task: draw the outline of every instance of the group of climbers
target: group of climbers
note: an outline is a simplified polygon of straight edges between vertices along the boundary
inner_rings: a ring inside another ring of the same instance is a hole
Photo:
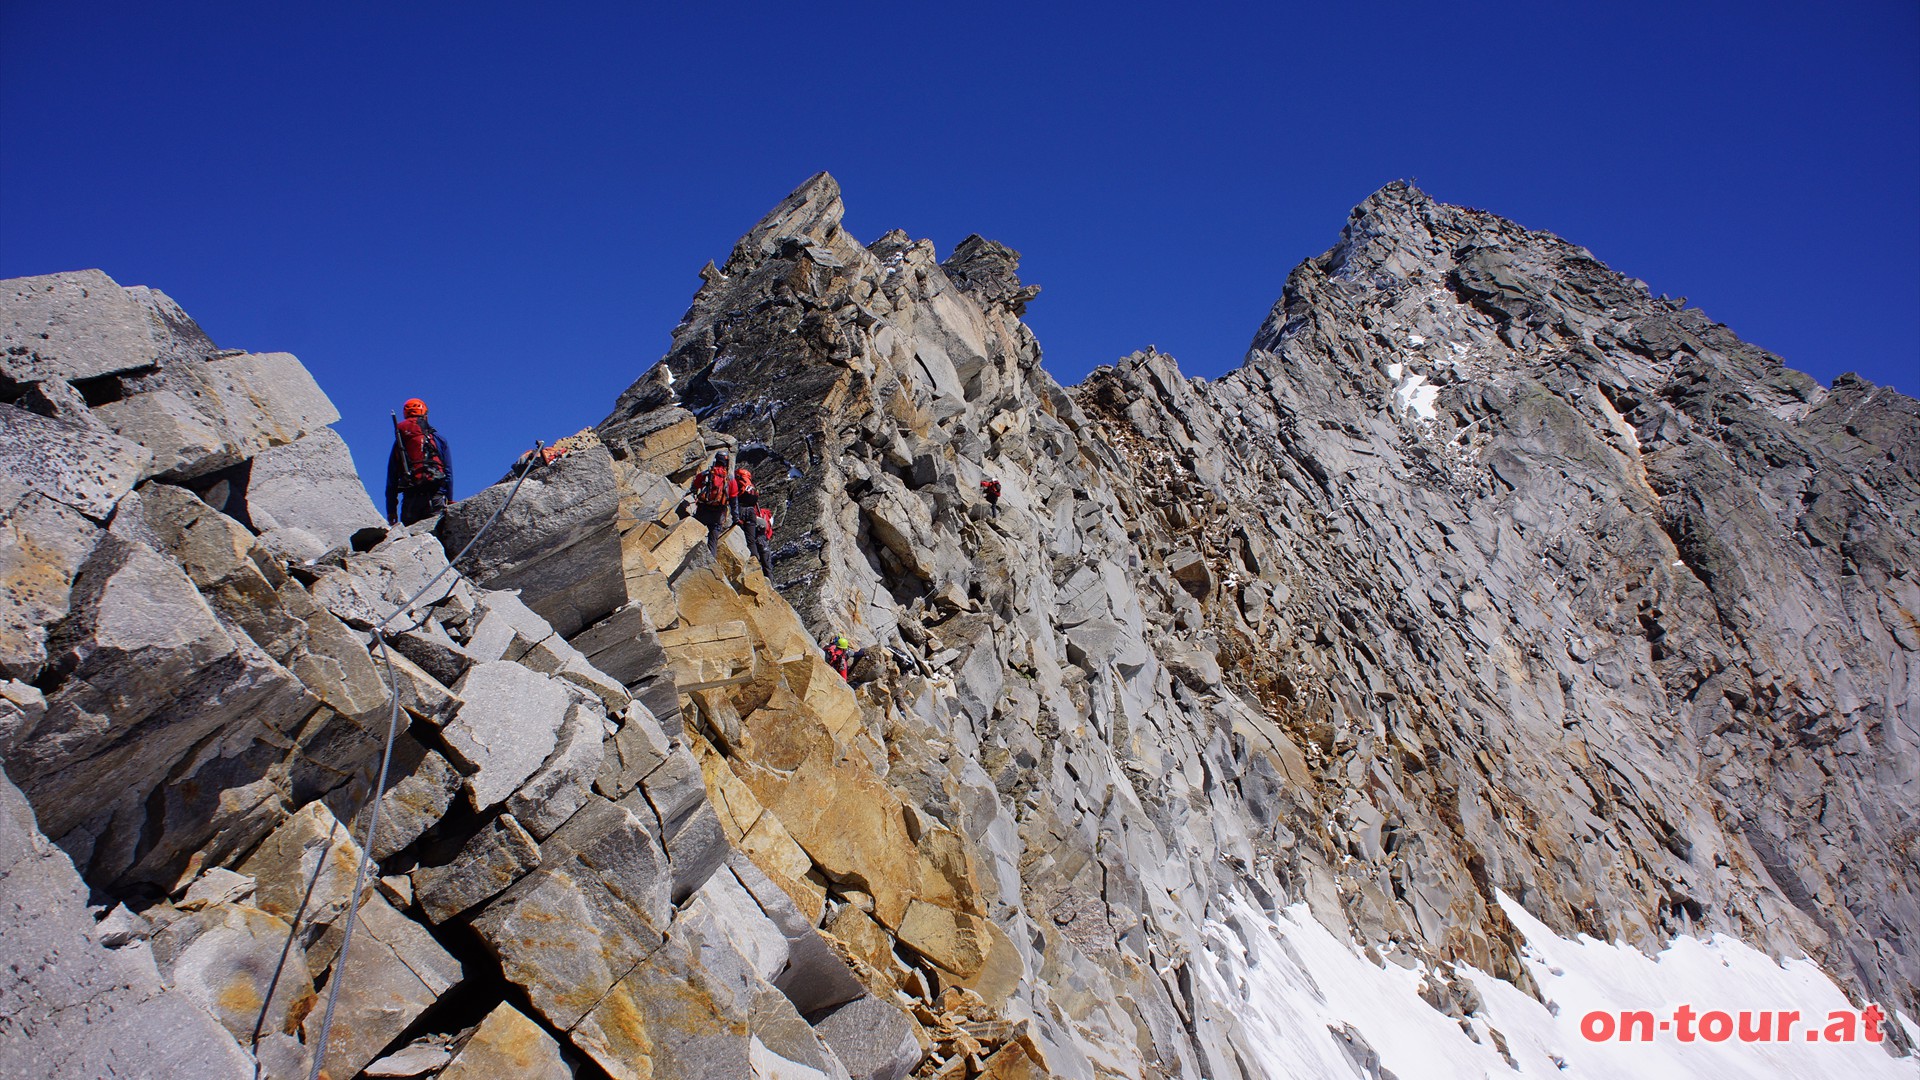
[[[428,421],[428,407],[422,399],[410,398],[402,405],[402,417],[394,417],[395,440],[389,457],[385,495],[386,515],[389,525],[412,525],[444,510],[454,499],[450,448],[447,439]],[[599,443],[591,428],[585,429],[550,446],[540,444],[522,454],[513,465],[517,472],[533,462],[547,466],[560,458]]]
[[[428,407],[421,398],[409,398],[402,407],[403,418],[394,418],[395,439],[389,457],[385,495],[386,515],[389,525],[412,525],[443,511],[453,500],[453,481],[449,441],[428,421]],[[711,466],[695,476],[691,493],[695,505],[694,516],[709,528],[708,549],[714,555],[725,529],[737,523],[744,531],[749,548],[769,577],[772,573],[770,543],[773,532],[773,512],[759,505],[758,492],[750,470],[746,466],[729,467],[726,455],[716,455]],[[547,464],[575,448],[559,444],[523,455],[522,462],[537,452]]]
[[[767,576],[772,575],[770,542],[773,534],[773,516],[771,511],[759,505],[758,493],[750,469],[744,466],[729,466],[727,455],[715,455],[710,466],[696,474],[690,492],[694,505],[694,517],[708,527],[708,551],[716,557],[720,540],[729,527],[737,524],[743,531],[748,547]]]
[[[389,458],[386,491],[386,514],[390,524],[412,525],[442,511],[452,500],[453,481],[449,443],[429,422],[426,402],[412,397],[403,404],[403,418],[394,419],[395,439]],[[768,577],[772,574],[770,543],[773,532],[773,512],[761,506],[750,468],[731,464],[727,454],[720,454],[694,477],[689,493],[695,518],[708,527],[708,553],[717,556],[719,542],[729,526],[741,526],[750,550]],[[851,671],[866,654],[866,649],[854,649],[851,640],[842,633],[822,644],[827,663],[845,680],[851,681]],[[1001,490],[997,478],[981,480],[981,493],[996,513]],[[546,456],[547,463],[568,451],[557,447]]]
[[[770,510],[759,506],[758,493],[749,468],[729,465],[727,454],[719,454],[694,477],[689,493],[694,506],[694,517],[708,527],[708,551],[716,556],[720,539],[731,525],[739,525],[745,534],[749,548],[770,578],[772,572],[769,545],[773,531],[773,516]],[[840,634],[822,643],[822,649],[829,666],[845,680],[852,682],[851,671],[866,655],[866,649],[855,649],[847,635]]]

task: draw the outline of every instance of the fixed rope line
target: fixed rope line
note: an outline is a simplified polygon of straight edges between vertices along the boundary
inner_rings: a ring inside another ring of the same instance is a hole
[[[386,787],[392,751],[399,729],[400,701],[385,632],[387,625],[403,612],[408,611],[454,569],[455,564],[481,540],[513,500],[528,474],[542,459],[543,442],[537,442],[505,500],[493,512],[469,541],[448,561],[447,565],[402,604],[373,626],[372,633],[379,646],[391,706],[379,773],[367,807],[369,818],[355,880],[349,899],[341,945],[335,961],[326,1007],[314,1049],[314,1058],[308,1080],[319,1080],[323,1067],[330,1030],[341,985],[345,980],[347,958],[361,895],[372,859],[371,853],[378,825],[381,799]]]
[[[319,876],[326,864],[323,852],[331,846],[334,831],[340,827],[338,821],[323,842],[310,842],[303,848],[302,857],[308,851],[318,848],[323,856],[317,859],[291,923],[289,934],[284,944],[263,999],[263,1004],[251,1034],[250,1051],[255,1057],[254,1072],[255,1080],[261,1080],[262,1066],[258,1058],[258,1048],[269,1010],[297,935],[299,924],[314,891]]]

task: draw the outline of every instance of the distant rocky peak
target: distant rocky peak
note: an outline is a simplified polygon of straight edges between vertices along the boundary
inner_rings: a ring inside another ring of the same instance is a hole
[[[785,198],[737,243],[723,272],[731,276],[750,271],[770,257],[778,255],[787,243],[811,244],[830,250],[857,248],[842,229],[844,206],[839,185],[829,173],[822,171],[809,178]]]
[[[1422,271],[1443,273],[1451,245],[1436,233],[1433,199],[1405,181],[1393,181],[1352,209],[1339,241],[1319,262],[1332,279],[1390,288],[1422,275]]]

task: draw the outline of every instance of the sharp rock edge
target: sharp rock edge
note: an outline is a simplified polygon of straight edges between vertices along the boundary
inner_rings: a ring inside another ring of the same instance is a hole
[[[531,477],[452,582],[427,596],[392,651],[405,722],[388,790],[372,793],[388,699],[367,633],[507,501],[496,485],[414,529],[384,529],[331,425],[338,413],[293,357],[222,351],[165,295],[83,271],[0,283],[0,453],[6,457],[0,704],[9,895],[0,1072],[64,1077],[118,1070],[302,1077],[311,1066],[317,1002],[339,980],[327,1075],[626,1077],[1260,1077],[1684,1072],[1913,1075],[1916,902],[1920,413],[1914,400],[1847,376],[1827,388],[1558,238],[1393,183],[1357,207],[1332,250],[1297,267],[1238,371],[1199,381],[1150,348],[1062,388],[1043,370],[1014,250],[971,236],[946,258],[897,230],[864,245],[844,231],[838,184],[816,175],[709,267],[666,357]],[[1569,1009],[1662,1007],[1634,997],[1663,984],[1706,1008],[1880,1003],[1898,1017],[1879,1047],[1638,1048],[1583,1045]],[[692,474],[722,450],[752,468],[775,523],[768,575],[735,529],[713,550],[681,501]],[[378,873],[343,967],[338,949],[370,798],[379,797]],[[847,684],[815,644],[837,632],[868,650]]]

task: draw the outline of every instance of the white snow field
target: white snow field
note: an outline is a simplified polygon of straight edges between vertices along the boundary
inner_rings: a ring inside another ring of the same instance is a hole
[[[1419,997],[1424,967],[1377,966],[1315,921],[1304,902],[1270,915],[1239,896],[1229,898],[1230,916],[1208,924],[1210,949],[1194,971],[1207,994],[1229,1003],[1245,1022],[1253,1044],[1241,1047],[1248,1065],[1273,1080],[1362,1076],[1335,1033],[1344,1027],[1358,1033],[1397,1080],[1503,1080],[1510,1077],[1613,1078],[1620,1080],[1825,1080],[1830,1077],[1920,1079],[1920,1059],[1890,1057],[1883,1047],[1858,1037],[1852,1042],[1806,1042],[1806,1028],[1824,1029],[1832,1012],[1858,1013],[1844,995],[1810,960],[1779,962],[1731,937],[1678,938],[1656,956],[1583,936],[1570,940],[1556,934],[1503,894],[1502,906],[1526,939],[1524,961],[1552,1010],[1502,980],[1465,966],[1454,969],[1479,991],[1483,1005],[1466,1019],[1479,1041]],[[1656,1032],[1651,1041],[1590,1041],[1581,1034],[1581,1018],[1598,1009],[1612,1015],[1645,1009],[1660,1021],[1684,1004],[1698,1014],[1724,1010],[1736,1023],[1726,1040],[1679,1042],[1676,1030]],[[1803,1017],[1786,1042],[1743,1042],[1737,1026],[1740,1011],[1775,1013],[1796,1011]],[[1901,1015],[1882,1025],[1903,1024],[1910,1038],[1920,1043],[1920,1028]],[[1497,1031],[1512,1063],[1495,1048]]]

